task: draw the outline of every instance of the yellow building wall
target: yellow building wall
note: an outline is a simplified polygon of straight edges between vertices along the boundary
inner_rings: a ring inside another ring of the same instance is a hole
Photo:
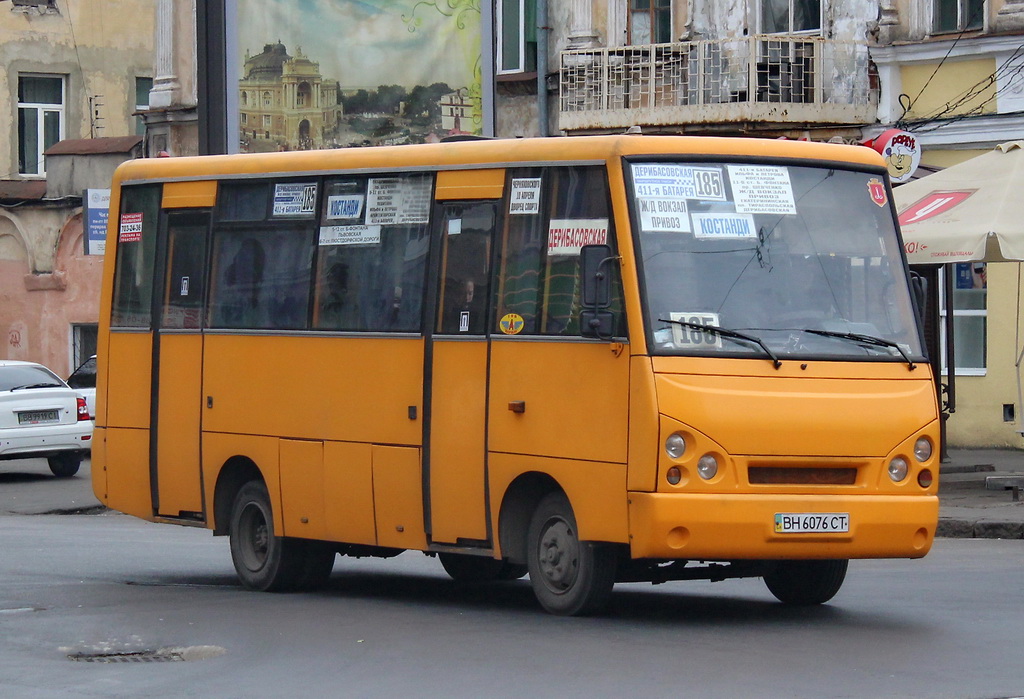
[[[984,376],[957,376],[956,381],[956,411],[947,421],[947,443],[954,447],[1009,447],[1024,448],[1024,440],[1018,431],[1023,407],[1019,404],[1016,359],[1024,345],[1024,325],[1019,314],[1024,298],[1022,291],[1022,264],[1015,262],[990,263],[987,268],[988,307],[986,349],[987,370]],[[1013,405],[1016,421],[1003,421],[1003,405]]]
[[[952,105],[976,91],[971,97],[944,116],[963,114],[977,109],[979,113],[994,113],[996,109],[995,83],[986,84],[996,69],[995,58],[989,57],[971,60],[947,61],[936,71],[936,64],[909,65],[901,67],[902,92],[910,97],[913,106],[904,118],[915,119],[937,116],[947,110],[948,105]]]

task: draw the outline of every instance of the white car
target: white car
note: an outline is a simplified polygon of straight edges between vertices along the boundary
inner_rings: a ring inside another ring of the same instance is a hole
[[[96,355],[93,355],[77,368],[67,379],[67,384],[83,396],[86,400],[89,412],[90,418],[95,420],[96,375],[97,371],[97,364]]]
[[[58,477],[70,477],[76,474],[84,457],[89,454],[94,424],[84,397],[43,365],[25,361],[0,360],[0,461],[17,459],[46,458],[53,474]]]

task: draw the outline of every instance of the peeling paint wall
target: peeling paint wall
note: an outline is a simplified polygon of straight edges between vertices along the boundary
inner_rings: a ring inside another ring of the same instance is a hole
[[[18,180],[18,98],[19,75],[28,73],[64,77],[65,90],[63,118],[65,139],[124,136],[136,133],[136,78],[154,78],[153,53],[156,0],[92,0],[88,2],[57,1],[57,12],[41,12],[36,8],[0,3],[0,116],[7,133],[0,147],[0,180]],[[0,211],[0,357],[40,361],[64,376],[71,370],[71,324],[98,322],[102,256],[84,256],[80,199],[76,195],[53,201],[29,201]],[[96,182],[95,187],[110,186],[105,182]]]

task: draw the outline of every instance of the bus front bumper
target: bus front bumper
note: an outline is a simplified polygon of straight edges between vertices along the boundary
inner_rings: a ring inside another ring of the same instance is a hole
[[[819,558],[824,559],[881,558],[918,558],[927,554],[934,538],[938,516],[938,497],[932,496],[814,495],[704,494],[698,495],[631,492],[629,496],[630,545],[632,558],[710,560]],[[776,515],[789,516],[796,514],[848,515],[848,531],[831,533],[778,533]]]

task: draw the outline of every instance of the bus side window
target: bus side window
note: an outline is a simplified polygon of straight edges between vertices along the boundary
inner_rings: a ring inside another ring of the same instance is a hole
[[[420,332],[429,239],[426,206],[416,195],[429,192],[432,186],[432,175],[415,174],[401,177],[370,178],[353,176],[327,180],[321,213],[322,223],[319,236],[313,297],[313,328],[325,330],[376,332]],[[406,203],[406,208],[392,212],[375,212],[380,224],[368,221],[369,186],[382,190],[389,186],[404,194],[395,198]],[[403,223],[406,218],[415,222]]]
[[[509,211],[502,242],[497,295],[496,330],[506,333],[511,326],[501,323],[507,314],[515,314],[523,319],[521,334],[575,336],[579,334],[580,290],[580,250],[582,242],[615,244],[606,173],[601,166],[572,167],[526,168],[510,171],[510,192],[533,186],[540,179],[540,204],[526,213]],[[613,273],[611,310],[616,317],[615,336],[625,336],[625,319],[622,310],[621,280],[616,266]]]
[[[306,325],[313,252],[312,227],[297,225],[267,225],[214,231],[209,317],[208,327],[262,329],[304,329]]]
[[[158,218],[162,193],[162,185],[127,186],[121,190],[120,211],[117,227],[117,252],[111,325],[117,327],[151,327],[153,282]]]
[[[487,329],[487,314],[491,245],[496,219],[496,205],[491,200],[471,203],[447,203],[441,229],[444,254],[438,332],[446,334],[484,334]]]

